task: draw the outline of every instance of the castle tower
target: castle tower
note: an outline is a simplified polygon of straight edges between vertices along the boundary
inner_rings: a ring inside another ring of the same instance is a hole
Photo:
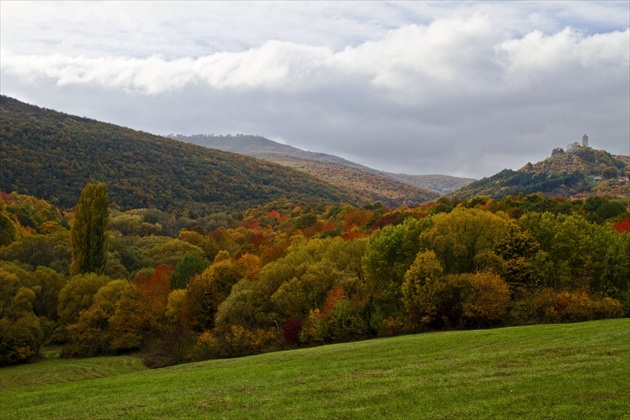
[[[587,135],[585,133],[582,139],[582,147],[589,147],[588,144],[589,139]]]

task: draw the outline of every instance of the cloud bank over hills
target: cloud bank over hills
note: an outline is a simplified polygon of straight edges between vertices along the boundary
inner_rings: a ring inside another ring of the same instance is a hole
[[[630,39],[628,2],[492,3],[330,3],[326,2],[278,3],[181,3],[2,3],[1,93],[37,104],[159,134],[228,133],[260,134],[309,150],[334,154],[383,170],[415,174],[438,173],[479,178],[545,158],[555,146],[563,147],[589,133],[593,147],[628,155],[630,132]]]

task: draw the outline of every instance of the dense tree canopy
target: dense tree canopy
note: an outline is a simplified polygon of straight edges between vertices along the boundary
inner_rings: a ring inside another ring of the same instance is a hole
[[[213,212],[239,211],[287,196],[315,202],[345,202],[358,203],[362,199],[306,174],[286,167],[235,154],[223,152],[84,118],[36,107],[5,96],[0,96],[0,149],[3,153],[0,168],[0,190],[15,191],[44,198],[64,208],[75,206],[81,187],[96,179],[108,185],[111,202],[123,209],[136,209],[152,207],[169,212],[176,211],[186,216],[201,217]]]
[[[36,296],[33,290],[23,285],[21,279],[15,274],[0,267],[0,366],[23,362],[38,354],[42,339],[42,331],[40,321],[33,312],[33,302]]]
[[[630,214],[619,200],[606,198],[595,200],[565,200],[536,195],[507,197],[499,200],[484,196],[461,202],[446,198],[427,205],[391,210],[383,207],[319,206],[282,200],[235,214],[205,215],[197,219],[152,209],[114,210],[104,271],[70,276],[72,234],[68,226],[80,224],[80,205],[74,211],[57,209],[45,201],[14,193],[0,195],[5,218],[16,233],[0,249],[0,317],[2,364],[21,363],[36,357],[42,344],[61,344],[66,358],[142,350],[147,366],[160,366],[212,357],[228,357],[293,347],[447,328],[471,328],[606,318],[630,315]],[[616,204],[610,217],[600,211],[608,201]]]
[[[489,212],[478,209],[470,209],[458,208],[451,212],[437,214],[432,218],[433,226],[421,235],[421,242],[428,248],[435,252],[447,273],[470,273],[478,269],[479,260],[484,254],[493,252],[497,244],[505,235],[508,225],[505,219]]]

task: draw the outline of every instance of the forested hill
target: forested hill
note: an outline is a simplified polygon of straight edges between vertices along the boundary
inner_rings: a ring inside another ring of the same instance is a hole
[[[231,136],[199,135],[186,136],[182,135],[170,135],[175,139],[225,151],[233,152],[255,157],[298,168],[304,168],[304,162],[309,162],[308,170],[314,170],[315,164],[323,166],[351,168],[359,173],[371,175],[371,180],[375,177],[383,177],[395,182],[396,184],[400,183],[420,189],[417,193],[426,195],[431,193],[446,194],[454,191],[476,180],[473,179],[456,177],[446,175],[414,175],[391,173],[367,167],[330,154],[306,151],[287,145],[276,142],[260,136],[242,135]],[[391,184],[392,189],[402,188],[408,195],[410,191],[408,187]],[[381,185],[387,182],[381,180]],[[325,171],[318,171],[325,175]]]
[[[626,156],[614,156],[603,150],[598,150],[588,147],[578,147],[566,152],[561,149],[554,150],[551,157],[535,164],[529,163],[517,171],[506,169],[491,177],[482,179],[463,188],[452,194],[456,199],[467,199],[481,195],[485,195],[497,198],[508,195],[521,193],[526,195],[539,192],[550,196],[573,197],[586,197],[598,194],[626,197],[630,197],[630,182],[626,179],[630,173],[630,158]]]
[[[0,102],[0,190],[15,191],[44,198],[62,207],[70,208],[76,204],[81,190],[87,182],[105,182],[109,188],[110,203],[123,209],[149,207],[169,211],[188,211],[192,214],[241,210],[282,198],[307,201],[358,203],[361,199],[356,196],[301,172],[282,166],[240,155],[218,151],[117,126],[33,106],[2,95]]]
[[[444,191],[443,187],[455,184],[458,188],[472,181],[461,183],[463,179],[446,176],[426,176],[397,175],[370,168],[333,155],[307,151],[273,141],[260,136],[244,135],[229,136],[199,135],[186,136],[182,135],[170,135],[175,139],[219,150],[237,153],[269,161],[296,169],[375,201],[378,201],[390,207],[397,207],[403,205],[416,205],[430,201],[447,192],[452,192],[455,188]]]

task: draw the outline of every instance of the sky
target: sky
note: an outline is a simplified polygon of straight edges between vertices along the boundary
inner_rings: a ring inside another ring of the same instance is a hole
[[[507,168],[515,170],[550,156],[552,150],[589,136],[591,147],[620,155],[630,154],[630,1],[399,2],[251,1],[34,2],[1,0],[0,5],[0,93],[39,106],[157,134],[256,134],[302,149],[336,155],[377,169],[406,174],[441,174],[481,179]]]

